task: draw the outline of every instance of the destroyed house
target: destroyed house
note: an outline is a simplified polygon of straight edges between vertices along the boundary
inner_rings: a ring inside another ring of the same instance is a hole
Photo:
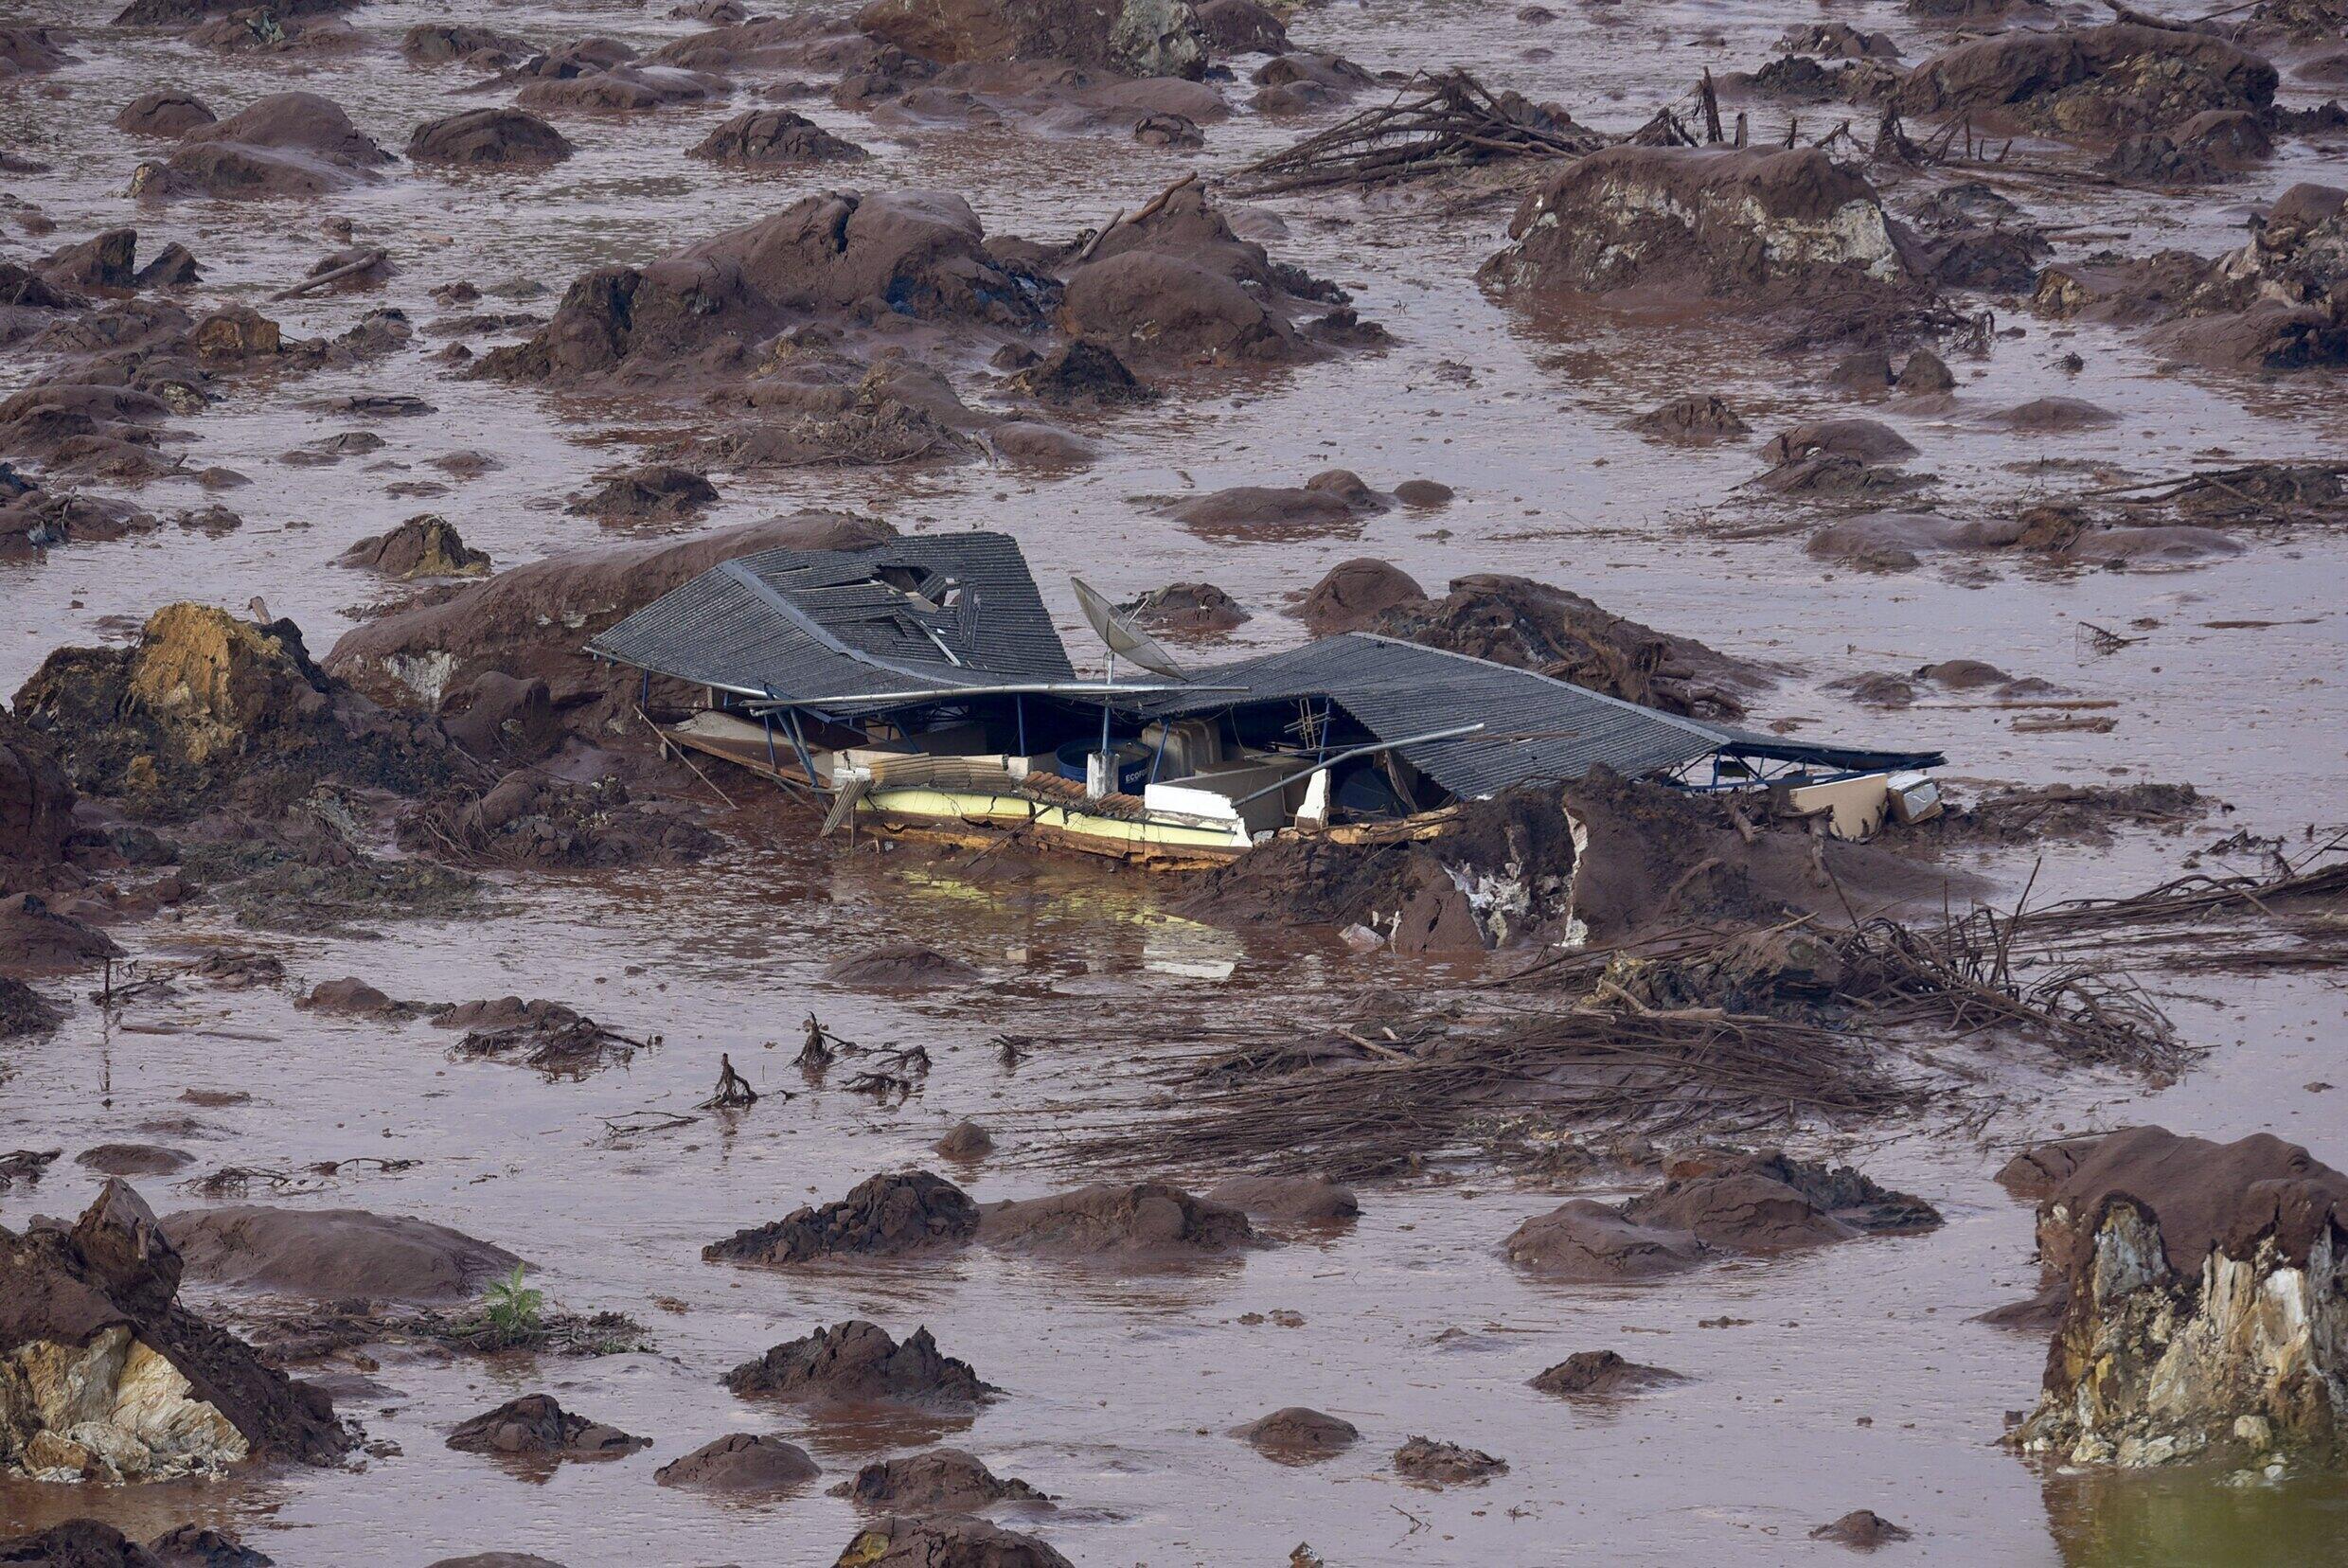
[[[1854,838],[1930,812],[1936,797],[1923,773],[1939,756],[1794,742],[1645,707],[1532,671],[1369,633],[1350,633],[1218,666],[1182,670],[1152,647],[1132,654],[1165,672],[1132,668],[1103,650],[1091,678],[1077,673],[1016,543],[1005,534],[975,532],[901,539],[856,551],[768,550],[720,563],[594,638],[589,653],[642,673],[649,706],[655,676],[700,689],[661,725],[665,739],[829,798],[828,824],[957,839],[1013,832],[1039,842],[1159,866],[1212,865],[1282,831],[1340,831],[1404,821],[1521,786],[1574,781],[1599,766],[1699,791],[1770,791],[1792,810],[1823,812],[1836,831]],[[1148,640],[1118,621],[1103,631],[1128,644]]]

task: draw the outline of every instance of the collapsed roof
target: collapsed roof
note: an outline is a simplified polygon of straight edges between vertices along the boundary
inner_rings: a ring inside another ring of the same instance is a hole
[[[1778,761],[1863,772],[1938,765],[1940,755],[1799,743],[1650,709],[1539,673],[1380,635],[1354,633],[1192,672],[1188,680],[1111,685],[1078,680],[1015,541],[997,532],[904,538],[857,552],[770,550],[726,561],[646,607],[589,643],[590,653],[771,706],[802,708],[840,720],[952,700],[1040,693],[1110,706],[1130,720],[1170,720],[1261,705],[1326,703],[1458,797],[1483,797],[1525,782],[1578,780],[1599,764],[1629,776],[1667,773],[1711,757]]]

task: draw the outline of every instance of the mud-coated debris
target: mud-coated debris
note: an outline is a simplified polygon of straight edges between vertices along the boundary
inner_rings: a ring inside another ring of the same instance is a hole
[[[1682,1374],[1661,1367],[1635,1363],[1611,1350],[1580,1351],[1529,1379],[1529,1385],[1541,1392],[1567,1398],[1602,1399],[1618,1398],[1685,1381]]]
[[[968,1406],[996,1398],[1002,1391],[983,1381],[968,1363],[942,1355],[927,1327],[918,1327],[900,1345],[876,1324],[851,1319],[770,1348],[761,1357],[733,1368],[724,1382],[736,1395],[771,1397],[804,1402],[888,1402],[933,1406]]]
[[[738,1433],[724,1435],[655,1470],[657,1485],[721,1496],[771,1498],[790,1494],[820,1475],[820,1467],[805,1451],[779,1435]]]
[[[1871,1551],[1880,1546],[1912,1539],[1912,1531],[1887,1520],[1871,1510],[1862,1508],[1855,1510],[1830,1523],[1817,1526],[1808,1532],[1808,1539],[1831,1542],[1862,1551]]]
[[[567,159],[576,150],[572,143],[551,125],[532,115],[505,108],[484,108],[466,111],[416,126],[405,151],[411,162],[472,167],[484,166],[547,165]]]
[[[1706,299],[1738,309],[1775,310],[1797,306],[1841,314],[1864,304],[1906,301],[1930,292],[1903,252],[1877,194],[1865,178],[1815,149],[1724,151],[1626,145],[1593,152],[1548,177],[1521,205],[1510,225],[1511,245],[1487,261],[1481,276],[1504,291],[1535,296],[1554,291],[1658,304]]]
[[[1391,1460],[1396,1472],[1414,1483],[1433,1487],[1452,1485],[1482,1485],[1508,1470],[1507,1462],[1481,1451],[1414,1434],[1396,1450]]]
[[[944,63],[1061,59],[1081,66],[1109,67],[1137,77],[1200,77],[1208,64],[1209,45],[1188,0],[1121,0],[1113,6],[1086,4],[1081,0],[874,0],[857,14],[857,26],[864,32],[909,54]]]
[[[311,1210],[252,1205],[232,1205],[175,1213],[162,1221],[163,1230],[185,1259],[189,1276],[210,1285],[282,1292],[325,1301],[359,1299],[425,1303],[469,1299],[488,1281],[507,1274],[522,1261],[512,1254],[435,1222],[354,1209]]]
[[[1623,1212],[1636,1223],[1688,1230],[1709,1246],[1724,1250],[1766,1252],[1848,1239],[1863,1233],[1906,1234],[1939,1226],[1941,1214],[1922,1199],[1883,1188],[1856,1169],[1791,1158],[1779,1150],[1716,1162],[1700,1161],[1674,1175],[1663,1186],[1629,1200]]]
[[[837,1254],[891,1255],[966,1242],[979,1231],[979,1207],[955,1185],[925,1170],[875,1175],[855,1186],[845,1199],[820,1207],[804,1206],[779,1221],[740,1232],[702,1251],[704,1260],[786,1265]]]
[[[466,544],[453,524],[436,514],[421,514],[408,519],[387,533],[360,539],[339,559],[346,564],[365,567],[401,581],[423,578],[475,577],[488,575],[489,555]]]
[[[1619,1208],[1592,1200],[1575,1199],[1522,1223],[1507,1238],[1503,1248],[1512,1263],[1551,1280],[1599,1282],[1645,1278],[1692,1268],[1709,1259],[1711,1250],[1687,1230],[1642,1225],[1627,1218]]]
[[[676,465],[651,464],[625,471],[610,477],[596,490],[572,496],[569,510],[613,522],[664,522],[686,520],[697,516],[719,499],[719,492],[703,474]]]
[[[1059,1257],[1140,1262],[1227,1254],[1254,1245],[1258,1239],[1246,1216],[1236,1209],[1203,1200],[1161,1182],[1130,1185],[1096,1184],[1041,1199],[1008,1201],[983,1206],[979,1240],[1003,1250]]]
[[[417,64],[461,63],[479,70],[501,70],[534,56],[539,51],[526,40],[484,27],[446,23],[428,23],[413,26],[400,37],[400,51],[404,58]]]
[[[110,1178],[74,1226],[0,1232],[0,1331],[6,1385],[19,1390],[0,1436],[0,1470],[46,1481],[150,1481],[220,1470],[249,1458],[280,1458],[319,1465],[336,1463],[354,1442],[321,1392],[263,1365],[251,1347],[176,1304],[183,1262],[142,1200],[120,1180]]]
[[[262,97],[234,116],[184,132],[178,148],[160,163],[141,164],[132,179],[133,193],[143,196],[202,195],[224,198],[328,195],[374,178],[393,157],[356,128],[339,105],[310,92],[292,92]]]
[[[106,959],[124,956],[123,949],[103,932],[81,919],[50,907],[48,901],[38,894],[27,892],[0,898],[0,970],[19,975],[56,973],[97,968]]]
[[[1074,1568],[1069,1559],[1039,1539],[970,1516],[950,1513],[922,1516],[889,1515],[861,1528],[837,1559],[836,1568]]]
[[[2149,1467],[2186,1459],[2264,1464],[2327,1451],[2343,1419],[2344,1351],[2336,1334],[2275,1331],[2273,1325],[2339,1322],[2348,1300],[2336,1260],[2348,1236],[2348,1176],[2315,1160],[2304,1148],[2262,1133],[2224,1145],[2144,1126],[2030,1150],[2038,1183],[2054,1182],[2038,1209],[2037,1235],[2045,1296],[2062,1303],[2037,1405],[2007,1440],[2072,1464]]]
[[[549,1395],[530,1393],[460,1423],[446,1439],[448,1449],[507,1456],[537,1456],[562,1459],[593,1459],[617,1457],[650,1446],[650,1441],[569,1413]]]
[[[112,1526],[93,1519],[73,1519],[32,1534],[0,1540],[0,1562],[36,1568],[272,1568],[274,1559],[210,1526],[182,1524],[156,1537],[143,1547]]]
[[[52,1031],[65,1017],[64,1009],[52,1003],[20,980],[0,973],[0,1042]],[[0,1189],[5,1187],[6,1172],[0,1170]]]
[[[1148,592],[1120,607],[1121,611],[1147,628],[1178,634],[1231,631],[1253,617],[1223,590],[1208,583],[1175,583]]]
[[[1121,359],[1106,345],[1080,337],[1040,358],[1006,380],[1007,389],[1058,405],[1098,406],[1151,401],[1158,394],[1139,382]]]
[[[690,156],[740,165],[792,165],[863,160],[871,156],[864,148],[831,134],[805,116],[785,109],[750,109],[720,125],[687,151]]]
[[[1372,558],[1356,558],[1331,567],[1298,604],[1293,612],[1317,636],[1366,629],[1387,612],[1398,606],[1427,600],[1425,591],[1414,579],[1391,563]]]
[[[861,1510],[916,1515],[973,1513],[1001,1502],[1049,1504],[1046,1494],[1021,1479],[997,1477],[978,1457],[961,1450],[945,1448],[864,1465],[852,1479],[830,1488],[830,1494],[847,1499]]]
[[[436,1027],[467,1031],[451,1053],[459,1058],[497,1060],[535,1068],[549,1078],[578,1078],[607,1066],[626,1064],[638,1050],[660,1043],[658,1034],[640,1039],[622,1034],[564,1005],[545,1000],[509,997],[463,1003],[441,1013],[434,1022]]]
[[[1276,1462],[1294,1465],[1320,1462],[1343,1452],[1359,1441],[1360,1432],[1351,1422],[1307,1407],[1286,1407],[1233,1429],[1232,1434],[1241,1438]]]
[[[1822,454],[1851,458],[1863,463],[1897,461],[1915,454],[1917,449],[1890,426],[1864,418],[1844,418],[1807,422],[1790,427],[1771,438],[1761,450],[1764,460],[1781,465]]]
[[[2120,22],[2099,27],[2041,31],[2017,28],[1961,45],[1917,65],[1902,83],[1894,101],[1900,112],[1913,116],[1972,115],[1983,129],[2033,131],[2077,137],[2109,137],[2176,127],[2207,110],[2266,111],[2273,103],[2278,73],[2267,61],[2209,32]]]
[[[1336,1224],[1350,1221],[1360,1215],[1360,1201],[1352,1188],[1321,1177],[1240,1177],[1220,1183],[1205,1194],[1206,1201],[1243,1212],[1252,1220],[1270,1220],[1314,1224]]]
[[[826,978],[839,984],[863,989],[892,991],[907,991],[968,984],[978,972],[963,961],[915,943],[885,943],[831,962],[824,971]]]
[[[934,1151],[944,1158],[960,1162],[975,1162],[994,1151],[995,1142],[989,1131],[978,1122],[966,1118],[954,1124],[934,1146]]]
[[[169,1174],[185,1168],[195,1159],[185,1150],[156,1145],[134,1143],[108,1143],[89,1147],[75,1156],[76,1164],[106,1175],[125,1178]]]

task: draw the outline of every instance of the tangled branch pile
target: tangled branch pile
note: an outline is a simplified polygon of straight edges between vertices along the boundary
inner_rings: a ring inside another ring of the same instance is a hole
[[[1370,186],[1509,158],[1575,158],[1609,144],[1610,138],[1574,123],[1562,110],[1538,104],[1512,91],[1494,94],[1465,70],[1415,75],[1390,104],[1365,111],[1236,172],[1234,187],[1255,196],[1351,184]]]

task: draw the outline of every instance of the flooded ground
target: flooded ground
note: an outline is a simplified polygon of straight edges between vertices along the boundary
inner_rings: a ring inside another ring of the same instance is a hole
[[[1203,1269],[1135,1275],[996,1256],[770,1272],[703,1263],[703,1244],[913,1164],[962,1115],[994,1127],[1001,1152],[957,1180],[982,1201],[1035,1195],[1086,1177],[1052,1163],[1055,1141],[1147,1098],[1133,1021],[1202,1001],[1276,1035],[1330,996],[1462,980],[1305,932],[1252,940],[1180,918],[1146,878],[833,854],[752,795],[726,855],[684,871],[498,878],[494,913],[351,939],[242,933],[202,904],[116,934],[152,960],[256,946],[286,960],[288,987],[93,1006],[0,1059],[9,1145],[68,1150],[42,1185],[0,1194],[6,1221],[79,1211],[97,1183],[71,1152],[127,1139],[186,1149],[188,1174],[378,1156],[418,1163],[250,1200],[368,1208],[439,1221],[525,1256],[560,1308],[636,1317],[654,1348],[592,1360],[384,1352],[374,1390],[337,1402],[390,1451],[363,1465],[138,1489],[0,1484],[6,1533],[92,1513],[142,1537],[192,1519],[222,1523],[282,1564],[408,1564],[500,1548],[569,1563],[833,1562],[857,1516],[824,1489],[867,1460],[942,1434],[1059,1499],[1054,1511],[998,1511],[1082,1564],[1280,1563],[1303,1541],[1330,1563],[1779,1563],[1840,1558],[1810,1527],[1868,1506],[1915,1532],[1885,1560],[2086,1565],[2348,1560],[2348,1486],[2337,1473],[2270,1486],[2037,1470],[1995,1444],[2037,1391],[2045,1337],[1970,1321],[2033,1289],[2032,1214],[1988,1180],[2015,1147],[2053,1133],[2152,1121],[2218,1139],[2265,1131],[2348,1157],[2322,1081],[2343,1065],[2337,976],[2150,978],[2201,1060],[2168,1086],[1988,1055],[2012,1102],[1978,1130],[1930,1115],[1820,1144],[1944,1209],[1945,1229],[1705,1270],[1645,1289],[1541,1286],[1505,1265],[1499,1239],[1562,1192],[1461,1169],[1365,1187],[1359,1223]],[[2237,828],[2300,844],[2348,798],[2340,536],[2272,535],[2194,569],[2033,573],[2003,565],[1861,572],[1806,557],[1790,504],[1738,499],[1759,436],[1800,419],[1864,412],[1902,430],[1951,505],[2184,472],[2199,457],[2336,459],[2348,446],[2348,406],[2332,373],[2252,382],[2173,368],[2129,331],[2018,315],[1937,412],[1855,404],[1750,326],[1539,328],[1476,288],[1514,205],[1466,187],[1244,203],[1280,255],[1342,282],[1394,345],[1081,422],[1098,460],[1056,477],[994,465],[711,475],[723,499],[697,529],[818,505],[875,513],[910,531],[1005,528],[1025,546],[1072,649],[1087,647],[1065,571],[1126,597],[1171,580],[1212,580],[1254,612],[1233,650],[1301,639],[1281,608],[1341,559],[1380,556],[1432,586],[1468,571],[1518,571],[1789,672],[1754,714],[1869,743],[1945,749],[1953,781],[2190,781],[2234,810],[2179,833],[1964,854],[2011,897],[2133,893]],[[680,154],[751,98],[623,116],[558,116],[579,155],[542,174],[420,172],[317,201],[142,204],[124,194],[139,149],[109,123],[133,95],[169,83],[222,108],[294,86],[329,96],[387,148],[419,120],[476,104],[466,69],[410,67],[393,46],[418,22],[474,21],[544,44],[594,32],[645,47],[699,30],[650,7],[372,3],[349,16],[370,46],[354,54],[220,57],[157,32],[110,30],[90,0],[30,0],[16,16],[66,30],[79,62],[0,93],[0,148],[41,168],[4,184],[56,237],[7,236],[10,257],[126,223],[198,255],[206,296],[261,302],[327,251],[329,215],[389,249],[400,273],[380,291],[265,304],[292,334],[333,334],[382,303],[430,323],[438,284],[531,282],[539,314],[585,268],[650,256],[836,186],[936,187],[967,195],[991,233],[1061,239],[1132,207],[1191,168],[1226,171],[1345,113],[1275,122],[1243,109],[1191,153],[1094,138],[882,128],[819,97],[792,105],[879,154],[852,174],[729,172]],[[0,566],[0,690],[12,690],[59,644],[118,640],[163,602],[266,603],[321,651],[386,589],[332,558],[421,509],[445,514],[500,567],[620,536],[561,504],[625,455],[642,414],[447,374],[417,347],[364,366],[247,388],[171,429],[188,466],[236,469],[242,528],[216,539],[174,528]],[[1293,38],[1380,69],[1459,64],[1617,132],[1824,13],[1891,31],[1912,61],[1946,37],[1889,5],[1576,5],[1537,28],[1500,6],[1396,0],[1299,10]],[[769,1345],[850,1316],[934,1333],[1007,1397],[932,1432],[830,1425],[732,1397],[719,1379]],[[572,1082],[450,1056],[429,1024],[336,1021],[292,1006],[310,982],[351,974],[400,999],[548,996],[662,1045]],[[2017,201],[2130,254],[2235,244],[2245,217],[2299,180],[2348,183],[2339,145],[2295,138],[2248,179],[2173,194],[2050,184]],[[1164,517],[1159,501],[1238,484],[1291,484],[1330,466],[1453,487],[1446,510],[1391,509],[1341,537],[1210,543]],[[1966,656],[2107,703],[2108,733],[2018,731],[2008,709],[1948,695],[1890,712],[1855,706],[1830,681]],[[644,1453],[528,1476],[442,1446],[455,1421],[536,1389],[654,1441]],[[783,1433],[826,1470],[794,1499],[732,1506],[653,1485],[657,1467],[726,1432]],[[790,1065],[807,1013],[855,1042],[927,1045],[936,1063],[917,1096],[886,1110]],[[891,1002],[825,981],[827,962],[884,936],[922,942],[978,967],[976,983]],[[1524,1385],[1572,1351],[1611,1347],[1691,1380],[1613,1409],[1581,1409]],[[1292,1403],[1343,1416],[1364,1440],[1327,1464],[1274,1467],[1227,1430]],[[1644,442],[1626,417],[1690,388],[1729,397],[1757,437],[1694,454]],[[1510,1466],[1489,1485],[1428,1491],[1396,1479],[1386,1455],[1414,1434],[1480,1447]],[[2091,400],[2121,416],[2109,428],[2036,437],[1986,429],[1981,416],[2051,394]],[[699,1111],[723,1051],[770,1097],[738,1116]],[[387,444],[330,467],[288,467],[281,454],[361,426]],[[315,406],[355,392],[415,394],[432,413],[361,421]],[[204,503],[194,484],[164,480],[135,496],[157,513]],[[235,1324],[267,1304],[199,1290],[194,1301]],[[459,449],[495,459],[463,482],[427,465]],[[664,1132],[614,1131],[648,1109],[697,1118]],[[989,1042],[1003,1031],[1038,1042],[1014,1072]],[[248,1103],[192,1108],[187,1090],[249,1093]],[[1755,140],[1774,137],[1785,111],[1753,105]],[[2141,639],[2101,654],[2089,624]],[[194,1201],[142,1179],[158,1211]]]

